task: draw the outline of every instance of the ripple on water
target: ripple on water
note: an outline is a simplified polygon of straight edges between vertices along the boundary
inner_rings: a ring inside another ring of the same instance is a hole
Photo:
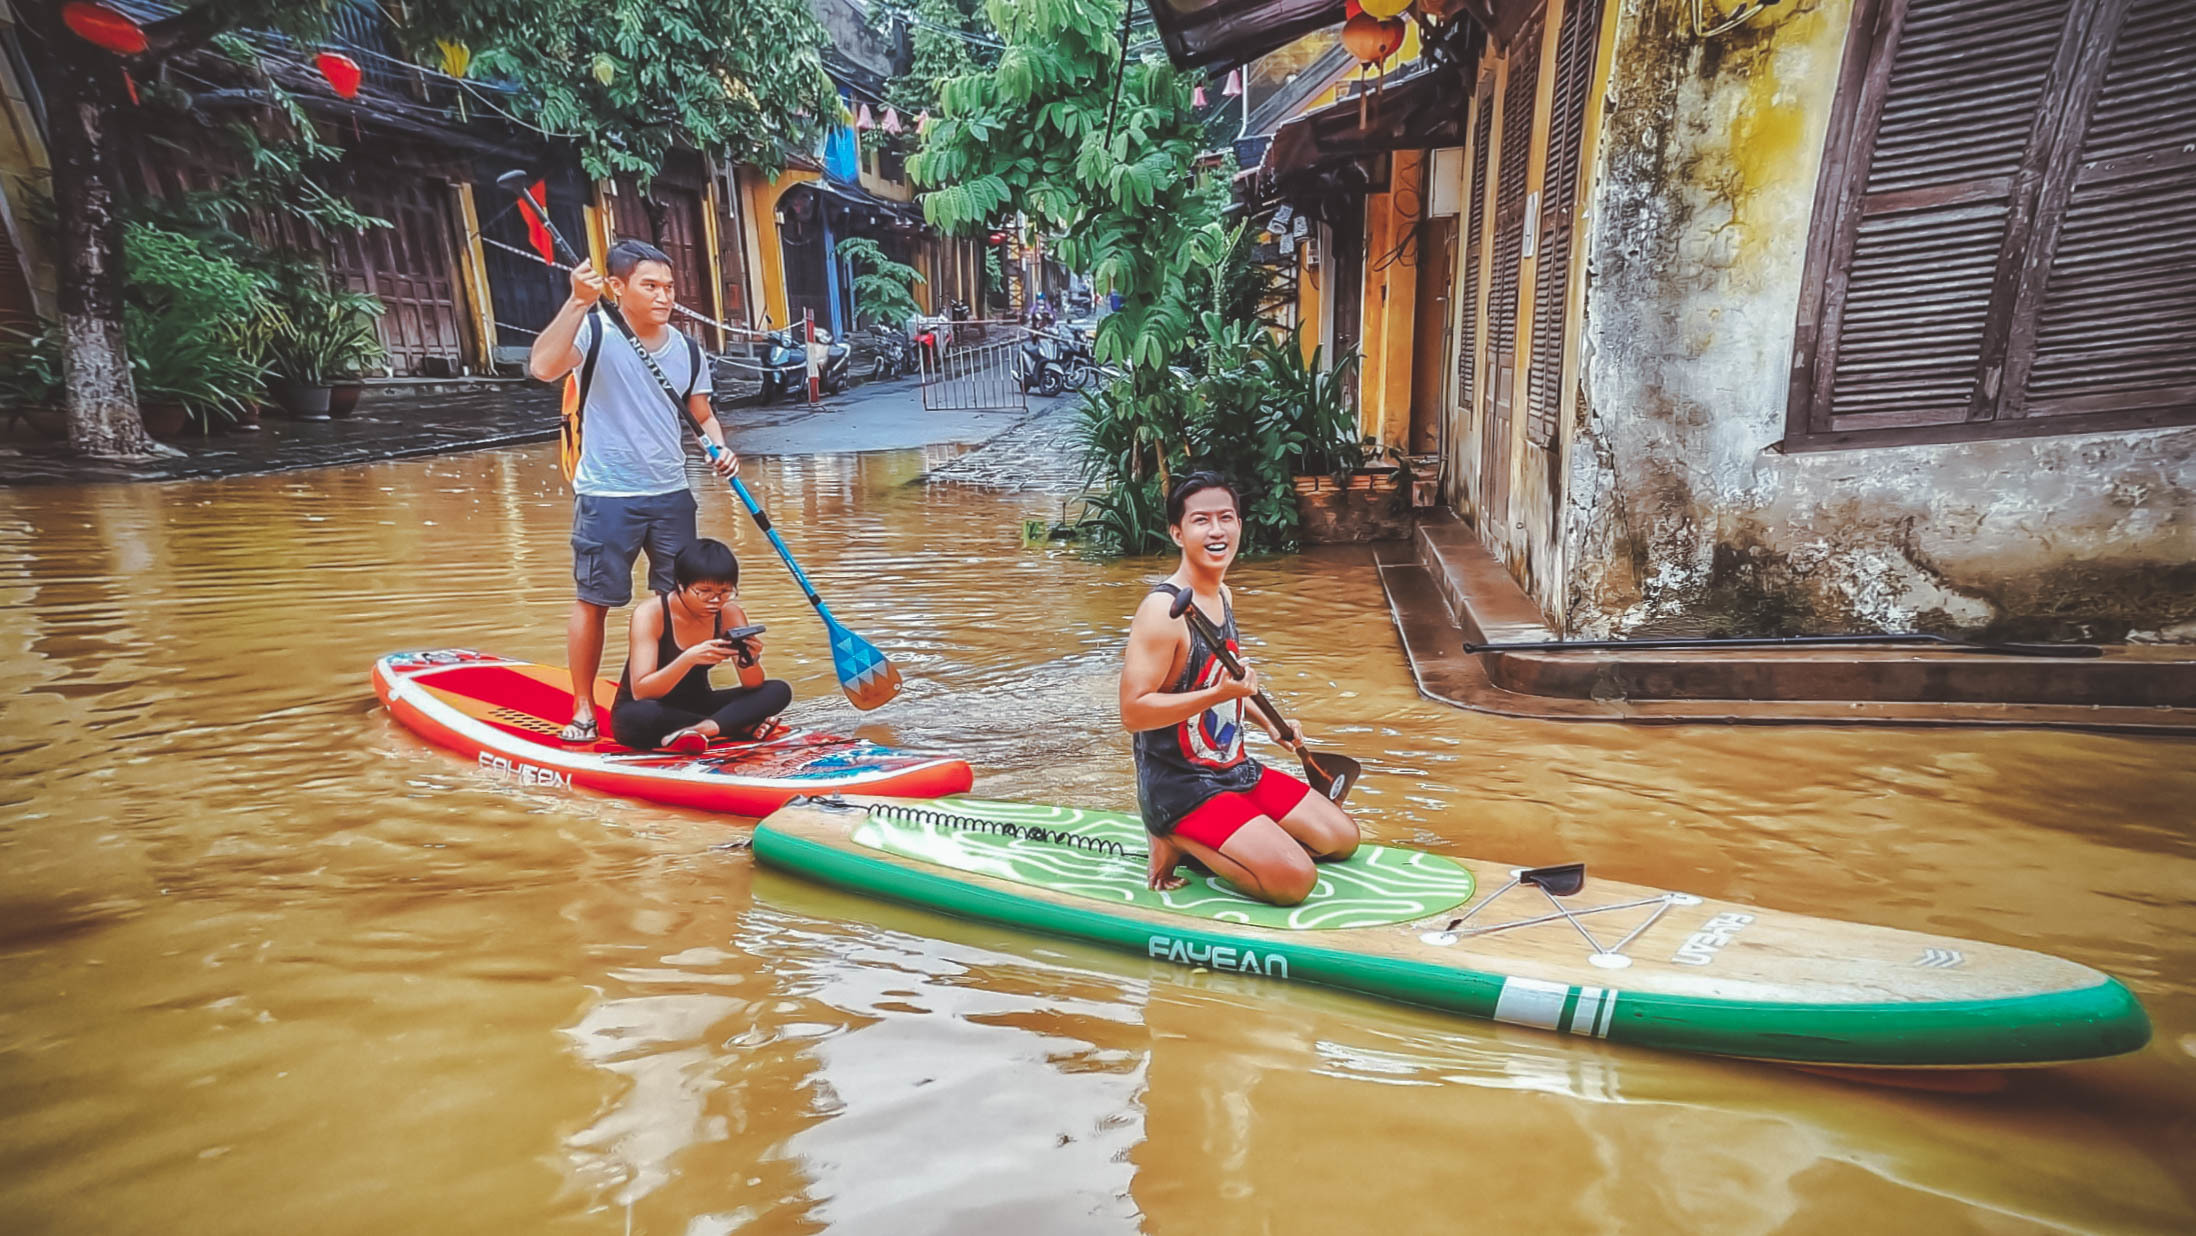
[[[2052,733],[1570,726],[1467,714],[1417,696],[1366,553],[1345,549],[1243,563],[1233,578],[1250,654],[1314,736],[1374,770],[1352,801],[1374,837],[1523,864],[1585,858],[1595,873],[1790,908],[2031,945],[2117,970],[2139,989],[2160,1029],[2148,1052],[1962,1099],[1873,1090],[1791,1072],[1637,1052],[1144,960],[861,900],[753,869],[741,820],[493,783],[394,727],[372,702],[367,666],[389,650],[470,645],[555,661],[569,598],[568,499],[545,447],[284,476],[181,485],[0,490],[0,1109],[0,1229],[17,1230],[945,1231],[1359,1230],[1370,1212],[1398,1231],[1456,1224],[1462,1182],[1472,1226],[1692,1231],[1876,1225],[1888,1230],[2184,1230],[2196,1219],[2179,1176],[2196,1128],[2195,770],[2176,743]],[[702,494],[702,526],[742,553],[744,604],[771,628],[771,668],[796,684],[795,720],[970,757],[984,795],[1107,807],[1133,801],[1126,737],[1114,725],[1118,648],[1135,601],[1168,565],[1021,546],[1020,520],[1057,514],[1051,501],[909,485],[923,456],[751,460],[749,477],[839,616],[902,662],[907,694],[877,714],[846,707],[812,616],[752,525],[713,489]]]

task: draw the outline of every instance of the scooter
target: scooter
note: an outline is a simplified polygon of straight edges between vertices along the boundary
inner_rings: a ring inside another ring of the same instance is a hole
[[[1016,375],[1023,391],[1047,397],[1058,395],[1073,385],[1078,388],[1087,383],[1091,365],[1091,353],[1088,345],[1075,330],[1063,334],[1033,329],[1021,347],[1017,360]]]
[[[801,328],[789,327],[772,333],[762,364],[762,402],[770,403],[783,393],[806,393],[808,373],[808,351]],[[824,350],[820,370],[820,386],[825,393],[836,394],[846,389],[850,377],[851,349],[845,344],[834,341],[828,329],[816,328],[814,334],[815,343]]]
[[[919,367],[918,345],[905,331],[877,323],[869,328],[869,346],[872,352],[871,381],[914,373]]]

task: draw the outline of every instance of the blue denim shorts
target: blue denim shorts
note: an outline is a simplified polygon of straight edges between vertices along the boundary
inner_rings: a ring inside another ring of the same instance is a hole
[[[625,606],[632,598],[632,566],[644,549],[649,559],[648,585],[653,592],[668,592],[674,587],[672,560],[678,552],[696,539],[697,504],[691,492],[683,489],[664,494],[630,497],[576,495],[571,541],[574,555],[574,573],[578,600],[606,607]]]

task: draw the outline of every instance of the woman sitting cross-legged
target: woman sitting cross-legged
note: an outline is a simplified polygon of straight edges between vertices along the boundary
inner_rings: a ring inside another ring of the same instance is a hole
[[[611,728],[617,743],[636,750],[664,749],[700,754],[713,738],[752,739],[769,730],[771,721],[791,703],[792,689],[783,680],[767,679],[760,663],[761,639],[753,635],[737,641],[723,639],[724,632],[747,625],[747,615],[737,603],[738,562],[730,547],[706,537],[687,544],[673,559],[674,591],[657,594],[658,605],[636,605],[631,618],[629,656],[612,711]],[[710,669],[729,658],[735,661],[740,685],[723,689],[711,688]]]

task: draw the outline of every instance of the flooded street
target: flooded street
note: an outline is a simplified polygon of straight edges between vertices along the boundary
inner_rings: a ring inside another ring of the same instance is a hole
[[[0,1231],[213,1233],[1242,1232],[2169,1232],[2196,1229],[2196,752],[2184,742],[2027,731],[1630,727],[1513,721],[1439,706],[1415,695],[1368,553],[1344,549],[1242,565],[1229,578],[1265,683],[1317,740],[1369,765],[1352,803],[1373,840],[1524,863],[1587,859],[1596,874],[1800,911],[2033,947],[2112,971],[2145,1001],[2157,1033],[2138,1055],[2017,1076],[1995,1095],[1923,1094],[1446,1017],[1315,988],[1191,971],[1089,946],[872,902],[754,868],[742,820],[501,783],[397,728],[374,700],[367,669],[384,652],[460,645],[556,663],[570,596],[569,496],[548,446],[210,483],[0,490]],[[797,693],[794,720],[968,758],[983,796],[1122,808],[1135,800],[1113,683],[1128,615],[1162,562],[1103,563],[1021,541],[1021,520],[1058,515],[1055,501],[907,484],[946,452],[751,460],[746,476],[838,616],[892,655],[909,689],[880,713],[854,714],[837,690],[819,624],[734,501],[705,484],[701,528],[742,552],[744,601]]]

